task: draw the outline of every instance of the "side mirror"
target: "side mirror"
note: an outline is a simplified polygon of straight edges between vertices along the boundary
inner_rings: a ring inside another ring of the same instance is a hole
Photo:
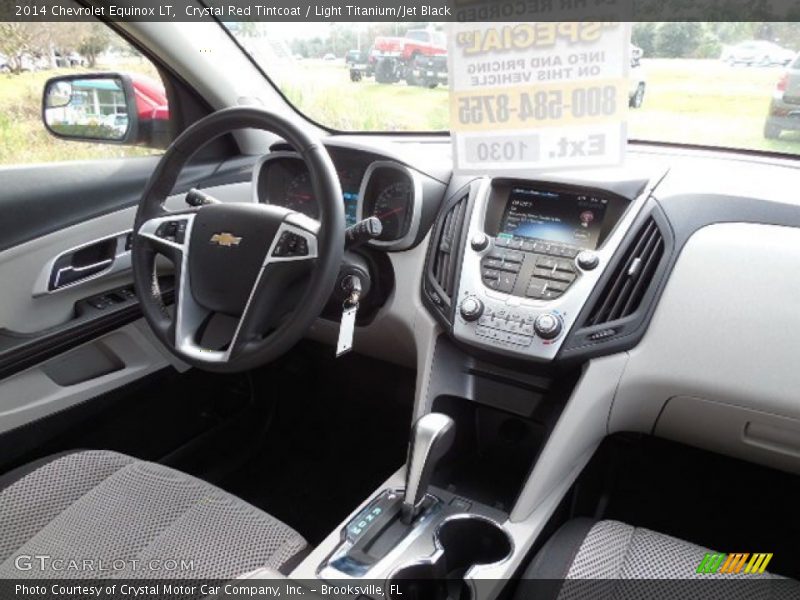
[[[170,117],[166,94],[161,83],[143,75],[120,73],[89,73],[55,77],[48,80],[44,89],[42,111],[43,122],[48,131],[55,136],[64,139],[123,144],[139,144],[163,149],[169,144],[171,136]]]

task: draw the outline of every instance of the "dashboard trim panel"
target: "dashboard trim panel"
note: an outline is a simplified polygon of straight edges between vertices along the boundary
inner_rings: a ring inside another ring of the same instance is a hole
[[[364,219],[364,207],[365,195],[370,179],[377,170],[383,168],[392,168],[409,176],[412,182],[413,194],[410,221],[408,230],[403,237],[397,240],[385,241],[374,240],[370,242],[372,246],[398,251],[407,249],[413,246],[418,235],[421,218],[423,193],[421,180],[419,174],[407,166],[391,161],[375,161],[369,165],[364,175],[359,193],[357,212],[358,221]]]

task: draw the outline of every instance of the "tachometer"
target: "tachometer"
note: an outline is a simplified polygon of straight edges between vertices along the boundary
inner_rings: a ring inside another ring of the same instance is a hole
[[[308,172],[301,172],[292,179],[286,187],[285,198],[280,204],[285,207],[303,214],[314,219],[319,219],[319,207],[314,195],[313,189]]]

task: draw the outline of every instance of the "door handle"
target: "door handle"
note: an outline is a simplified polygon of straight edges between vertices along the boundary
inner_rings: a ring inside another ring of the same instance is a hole
[[[48,285],[48,291],[54,291],[72,285],[84,280],[95,277],[111,268],[115,260],[117,252],[117,241],[116,237],[101,240],[62,254],[53,262],[50,273]]]
[[[60,253],[43,265],[33,287],[32,294],[34,298],[60,291],[93,279],[122,272],[130,268],[130,253],[133,235],[131,230],[126,230],[65,250]]]
[[[78,266],[69,265],[61,268],[54,272],[53,284],[51,289],[57,289],[95,275],[102,272],[114,262],[114,258],[109,258],[98,262],[86,265]]]

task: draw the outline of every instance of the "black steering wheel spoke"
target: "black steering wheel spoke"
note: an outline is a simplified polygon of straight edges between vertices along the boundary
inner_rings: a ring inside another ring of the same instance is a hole
[[[314,268],[319,257],[318,242],[319,222],[296,212],[287,215],[276,233],[251,292],[231,344],[231,355],[242,352],[277,328],[283,319],[291,313],[301,299],[307,285],[308,275]]]

